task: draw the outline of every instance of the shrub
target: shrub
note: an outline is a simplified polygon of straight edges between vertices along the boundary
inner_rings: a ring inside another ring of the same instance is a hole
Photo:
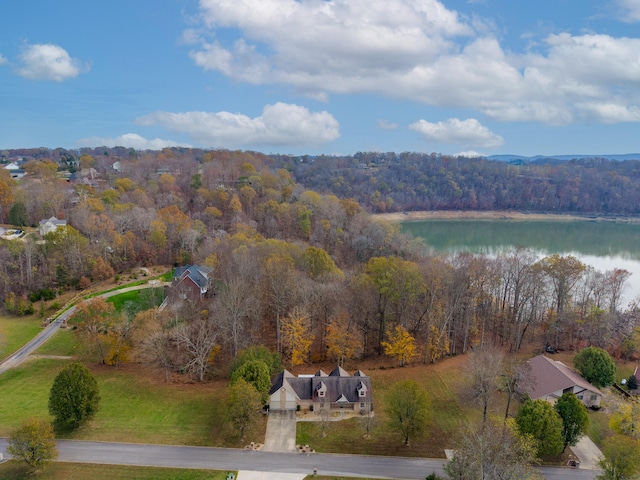
[[[633,390],[638,389],[638,381],[635,375],[632,374],[628,379],[627,384],[628,389]]]

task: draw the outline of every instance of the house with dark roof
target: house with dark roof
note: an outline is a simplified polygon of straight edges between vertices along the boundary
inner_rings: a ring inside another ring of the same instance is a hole
[[[371,383],[370,377],[359,370],[351,375],[341,367],[337,367],[328,374],[320,370],[314,374],[295,376],[286,369],[274,378],[269,394],[269,410],[285,410],[308,409],[318,412],[324,410],[350,410],[358,412],[369,412],[373,410]]]
[[[174,276],[172,284],[170,288],[172,292],[177,294],[179,298],[185,299],[188,298],[202,300],[205,296],[211,286],[211,275],[213,271],[212,267],[197,265],[186,265],[188,266],[178,267],[174,270]]]
[[[528,362],[530,368],[529,379],[524,389],[531,399],[543,399],[553,403],[564,393],[569,392],[574,393],[583,404],[588,407],[599,408],[603,393],[594,386],[588,382],[578,373],[561,362],[553,360],[543,355],[539,355]]]

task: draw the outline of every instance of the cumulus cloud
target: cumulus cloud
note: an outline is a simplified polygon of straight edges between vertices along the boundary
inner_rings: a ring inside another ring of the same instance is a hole
[[[51,44],[34,44],[25,46],[19,57],[20,65],[17,71],[20,76],[34,80],[44,80],[60,82],[68,79],[77,77],[82,72],[88,70],[88,67],[84,65],[78,60],[71,57],[65,49],[57,45]]]
[[[524,53],[507,52],[487,28],[481,28],[479,22],[465,20],[438,0],[270,0],[200,0],[201,27],[196,35],[191,31],[184,33],[195,44],[189,55],[202,69],[216,71],[238,81],[256,84],[275,83],[289,85],[297,92],[325,100],[328,94],[373,93],[437,106],[474,109],[491,118],[503,121],[532,121],[555,125],[569,124],[578,121],[637,121],[632,108],[640,103],[640,64],[637,53],[640,49],[640,39],[591,34],[577,36],[566,33],[551,35],[536,44],[535,49]],[[640,11],[640,0],[617,0],[631,18]],[[609,115],[602,116],[603,105],[620,105],[621,109],[609,109]],[[226,31],[233,32],[233,40],[224,40],[230,36],[217,34]]]
[[[304,146],[321,144],[339,138],[339,124],[332,115],[325,111],[319,112],[310,112],[307,108],[293,104],[277,103],[263,107],[262,116],[251,118],[241,113],[217,112],[185,112],[181,113],[157,112],[138,118],[136,122],[141,125],[160,125],[171,131],[186,133],[202,146],[212,146],[229,148],[252,145],[293,146]]]
[[[111,138],[92,137],[79,140],[76,143],[81,146],[86,147],[118,147],[116,146],[131,148],[138,150],[160,150],[166,147],[192,147],[187,144],[182,144],[168,140],[158,138],[154,139],[147,139],[135,133],[128,133],[117,137]]]
[[[456,118],[451,118],[444,122],[432,123],[422,119],[410,125],[410,129],[420,133],[426,140],[443,144],[458,144],[470,147],[495,148],[504,144],[503,138],[493,133],[486,127],[480,124],[478,120],[472,118],[464,120],[460,120]]]

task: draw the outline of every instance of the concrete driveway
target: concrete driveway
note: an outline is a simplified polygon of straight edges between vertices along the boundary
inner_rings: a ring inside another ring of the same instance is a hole
[[[262,451],[290,453],[296,452],[296,412],[292,410],[290,411],[270,411],[269,413],[264,445]]]
[[[577,446],[569,447],[573,453],[580,461],[579,469],[589,469],[593,470],[598,468],[597,463],[600,458],[603,458],[603,454],[600,450],[590,438],[585,435],[578,440]]]

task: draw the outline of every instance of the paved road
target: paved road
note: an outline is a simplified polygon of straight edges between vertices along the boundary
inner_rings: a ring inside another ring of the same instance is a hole
[[[59,440],[58,445],[59,456],[58,460],[68,462],[134,465],[221,470],[240,470],[260,472],[273,472],[311,474],[316,467],[319,474],[334,476],[349,476],[411,480],[421,480],[431,473],[443,475],[443,459],[428,459],[328,454],[298,454],[200,447],[151,445]],[[557,468],[543,468],[542,470],[548,480],[593,480],[597,472],[586,470],[576,470]],[[6,455],[6,439],[0,439],[0,451]]]

